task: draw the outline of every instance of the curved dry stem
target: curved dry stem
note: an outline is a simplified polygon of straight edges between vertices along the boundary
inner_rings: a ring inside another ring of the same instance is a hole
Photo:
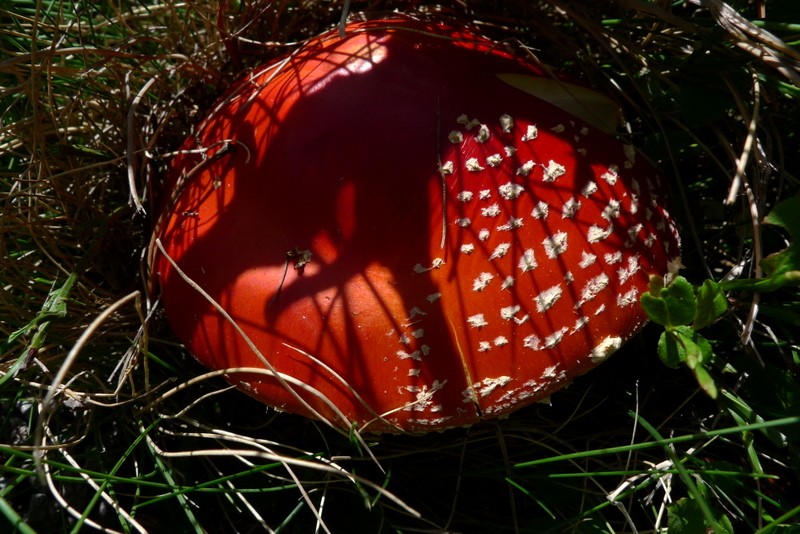
[[[129,302],[140,298],[140,291],[135,291],[120,299],[110,306],[99,315],[95,319],[83,332],[63,362],[49,387],[45,396],[40,405],[39,421],[36,428],[34,444],[38,447],[45,445],[46,435],[45,431],[48,426],[54,404],[53,401],[56,395],[62,391],[62,385],[72,365],[78,357],[84,346],[100,326],[114,313]],[[43,457],[45,449],[37,449],[34,454],[37,471],[41,472],[43,465]]]

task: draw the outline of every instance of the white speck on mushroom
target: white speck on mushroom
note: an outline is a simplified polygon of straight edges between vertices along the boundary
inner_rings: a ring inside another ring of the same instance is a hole
[[[523,272],[527,272],[535,269],[538,265],[536,261],[533,249],[526,249],[521,256],[518,264],[518,268]]]
[[[488,217],[495,217],[497,216],[502,212],[498,204],[495,203],[487,207],[481,208],[481,215]]]
[[[644,241],[645,246],[650,247],[652,247],[656,240],[656,236],[652,233],[647,236],[647,237]],[[669,249],[669,242],[665,242],[664,245],[665,245],[665,249],[668,253]]]
[[[451,143],[455,144],[463,142],[464,138],[462,133],[458,131],[451,131],[448,135],[448,139]]]
[[[610,221],[613,218],[619,217],[620,213],[620,201],[615,199],[611,199],[606,207],[602,210],[601,216],[605,219]]]
[[[638,256],[628,256],[627,267],[618,269],[617,273],[620,281],[620,285],[625,284],[640,268],[638,261]]]
[[[514,285],[515,281],[514,277],[512,276],[508,276],[502,281],[501,285],[501,289],[506,290],[504,289],[508,289]]]
[[[420,338],[424,337],[424,329],[420,328],[413,331],[412,332],[412,337],[416,339],[420,339]]]
[[[480,341],[478,345],[478,352],[487,352],[492,349],[491,344],[491,343],[487,341]]]
[[[580,208],[582,203],[573,197],[565,201],[562,207],[562,219],[574,217]]]
[[[419,377],[421,372],[421,369],[417,368],[411,368],[413,369],[409,369],[408,374],[409,377]]]
[[[508,338],[504,336],[497,336],[492,343],[494,343],[495,348],[496,347],[502,347],[506,345],[508,345]]]
[[[574,281],[574,275],[570,272],[572,271],[566,271],[564,274],[563,278],[566,284],[567,283],[568,284]]]
[[[537,126],[533,125],[528,125],[526,129],[526,133],[521,137],[521,141],[525,142],[533,140],[538,137],[538,130]]]
[[[543,201],[539,201],[534,208],[531,214],[535,219],[542,219],[546,218],[549,212],[549,205]]]
[[[637,214],[638,213],[639,205],[639,195],[635,194],[632,194],[630,203],[629,212],[633,215]]]
[[[528,321],[530,319],[530,315],[526,314],[525,315],[519,318],[514,317],[514,321],[517,325],[521,325]]]
[[[487,125],[481,123],[479,129],[474,139],[479,143],[483,143],[489,140],[490,136],[490,131]]]
[[[504,307],[500,309],[500,315],[502,319],[509,321],[513,319],[515,314],[521,310],[521,306],[517,305],[511,305],[513,306]]]
[[[594,254],[582,250],[582,257],[580,263],[579,261],[579,266],[584,269],[590,266],[595,263],[597,258]]]
[[[508,376],[502,376],[494,378],[485,378],[480,382],[473,384],[473,388],[479,391],[479,395],[482,397],[486,397],[500,387],[504,387],[511,382],[512,378]]]
[[[561,341],[568,330],[566,327],[562,327],[562,328],[558,330],[547,336],[544,341],[544,347],[549,349],[557,345]]]
[[[516,147],[508,145],[510,146],[504,146],[504,151],[507,157],[510,157],[516,154],[517,150]]]
[[[622,295],[618,295],[617,300],[618,306],[622,308],[630,306],[636,304],[638,301],[638,288],[634,287]]]
[[[582,147],[575,150],[580,155],[585,157],[588,153],[588,149]]]
[[[491,190],[489,189],[486,189],[479,191],[479,198],[482,200],[487,200],[492,197],[491,196]]]
[[[461,253],[466,254],[471,254],[475,251],[475,247],[473,243],[468,243],[466,244],[462,244],[460,248]]]
[[[536,334],[532,334],[527,336],[523,339],[523,347],[538,351],[541,350],[542,347],[540,338]]]
[[[462,218],[456,219],[455,224],[463,228],[467,227],[471,224],[471,220],[470,219],[465,217],[466,218]]]
[[[562,176],[566,173],[566,168],[562,165],[552,160],[550,160],[544,170],[543,180],[549,183],[553,182],[558,178]]]
[[[587,126],[583,126],[580,130],[579,133],[584,136],[589,134],[589,129]]]
[[[595,243],[606,239],[612,234],[613,230],[613,225],[609,224],[608,228],[603,228],[596,225],[591,225],[587,233],[587,240],[591,243]]]
[[[610,265],[618,263],[622,261],[623,256],[621,251],[617,251],[613,253],[608,253],[604,254],[604,260],[606,264]]]
[[[404,344],[405,345],[410,345],[411,341],[410,337],[406,334],[405,333],[400,336],[400,343]]]
[[[555,285],[543,291],[534,297],[533,299],[536,304],[537,310],[539,313],[543,313],[549,309],[559,300],[563,293],[562,285]]]
[[[467,115],[465,114],[461,114],[456,118],[456,122],[465,126],[469,123],[469,119]]]
[[[506,133],[510,133],[512,129],[514,124],[514,120],[509,114],[504,114],[499,117],[499,121],[503,132]]]
[[[479,328],[489,325],[485,318],[484,314],[478,313],[467,318],[468,324],[473,328]]]
[[[585,197],[589,197],[599,189],[597,185],[594,181],[590,181],[582,188],[581,194]]]
[[[589,322],[589,318],[584,316],[582,316],[577,319],[570,332],[570,334],[574,334],[575,333],[582,328],[586,326]]]
[[[415,306],[409,310],[409,319],[413,319],[414,317],[427,315],[427,313],[423,311],[419,308]]]
[[[615,165],[611,165],[605,173],[601,174],[601,178],[606,181],[610,185],[615,185],[618,178],[618,167]]]
[[[522,227],[524,224],[522,218],[510,217],[508,223],[498,226],[497,229],[501,231],[510,231]]]
[[[520,176],[526,177],[530,175],[535,166],[535,164],[532,160],[528,160],[523,164],[516,170],[516,174]]]
[[[581,306],[595,298],[595,297],[609,285],[609,278],[605,273],[601,273],[587,282],[581,290],[581,300],[579,301],[577,306]]]
[[[490,260],[504,257],[507,254],[511,247],[510,243],[500,243],[495,249],[489,258]]]
[[[453,162],[448,160],[439,166],[439,170],[442,175],[449,175],[453,174],[454,170],[454,164]]]
[[[486,163],[491,167],[496,167],[500,165],[502,163],[503,157],[501,154],[497,153],[491,155],[486,158]]]
[[[498,189],[500,196],[507,200],[512,200],[518,198],[524,191],[524,187],[520,184],[516,184],[509,182],[508,183],[501,185]]]
[[[421,353],[422,351],[423,356],[427,356],[429,355],[431,350],[429,346],[424,344],[420,347]]]
[[[549,236],[544,239],[542,243],[545,249],[545,252],[548,257],[552,259],[565,252],[568,247],[567,238],[568,240],[568,234],[562,230],[551,236]]]
[[[472,385],[462,391],[462,403],[475,403],[477,400],[476,393]]]
[[[464,125],[467,130],[471,130],[475,127],[481,124],[480,123],[477,119],[472,119],[468,121],[464,124]]]
[[[426,300],[431,304],[435,302],[441,298],[441,294],[440,292],[436,292],[430,294],[426,296]]]
[[[559,124],[549,129],[552,131],[556,133],[563,133],[565,130],[566,129],[564,125],[563,124]]]
[[[478,172],[484,170],[484,166],[481,166],[477,158],[473,157],[468,159],[465,164],[466,169],[471,172]]]
[[[416,401],[404,407],[404,411],[423,411],[428,410],[432,412],[438,412],[442,410],[441,404],[433,404],[432,396],[438,391],[442,389],[447,381],[434,380],[433,384],[429,388],[426,384],[420,388],[416,386],[406,386],[405,388],[409,393],[414,393],[416,397]]]
[[[635,240],[636,237],[643,227],[642,223],[638,223],[628,229],[628,235],[631,241]]]
[[[672,258],[668,261],[667,272],[672,275],[677,275],[681,269],[686,268],[682,263],[682,258],[679,256]]]
[[[590,360],[596,364],[605,360],[622,346],[622,339],[619,337],[613,337],[609,336],[602,340],[592,351],[590,355]]]
[[[417,361],[421,361],[422,357],[420,351],[418,350],[410,353],[403,351],[397,351],[396,354],[401,360],[410,359]]]
[[[419,263],[414,266],[413,271],[418,274],[423,274],[421,273],[427,272],[431,270],[440,268],[445,263],[443,259],[439,258],[435,258],[432,262],[431,267],[425,267]]]
[[[540,378],[546,381],[553,379],[557,376],[557,372],[558,364],[551,366],[547,367],[543,372]]]
[[[463,202],[467,202],[471,201],[474,195],[475,194],[471,191],[461,191],[456,197],[459,201]]]
[[[486,288],[489,283],[495,276],[490,273],[484,272],[480,273],[478,277],[474,279],[473,284],[473,291],[479,292]]]
[[[429,418],[421,419],[423,418],[418,418],[410,417],[408,421],[415,424],[428,426],[432,428],[435,427],[444,427],[447,423],[453,417],[448,416],[447,417]],[[441,405],[436,405],[440,407],[441,409]],[[434,411],[433,409],[430,411]]]
[[[606,308],[605,304],[601,304],[595,311],[593,316],[597,316],[604,312]]]
[[[490,232],[489,230],[484,228],[485,229],[481,229],[478,233],[478,238],[480,241],[484,241],[488,240],[490,236]]]

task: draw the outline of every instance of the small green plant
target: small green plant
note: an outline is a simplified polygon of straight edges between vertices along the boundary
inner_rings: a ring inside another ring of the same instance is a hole
[[[681,275],[666,284],[663,277],[653,275],[650,280],[650,290],[642,295],[641,303],[651,321],[664,326],[665,330],[659,339],[658,354],[663,363],[672,369],[684,364],[693,372],[701,388],[711,397],[716,399],[719,391],[708,369],[714,358],[712,344],[699,331],[713,324],[727,311],[728,305],[725,291],[736,291],[771,292],[784,288],[800,285],[800,247],[791,239],[787,247],[764,258],[760,264],[763,277],[736,280],[719,283],[708,279],[696,287]],[[763,223],[784,228],[791,238],[800,235],[800,196],[793,196],[779,203],[764,219]]]
[[[726,298],[719,284],[711,280],[706,280],[702,285],[695,287],[682,276],[678,276],[666,286],[661,276],[652,276],[650,280],[650,291],[642,294],[641,303],[651,320],[665,327],[658,344],[658,354],[664,364],[672,368],[677,368],[684,363],[694,374],[700,387],[712,398],[716,398],[718,394],[717,386],[707,368],[713,361],[714,355],[711,343],[698,331],[711,325],[727,311],[728,306]]]
[[[760,292],[772,292],[782,288],[800,286],[800,248],[793,238],[800,236],[800,196],[792,196],[777,204],[774,208],[762,221],[766,224],[784,228],[789,235],[790,241],[787,247],[764,258],[760,263],[763,273],[763,278],[753,279],[741,279],[723,283],[722,288],[727,291],[734,290],[740,290]]]

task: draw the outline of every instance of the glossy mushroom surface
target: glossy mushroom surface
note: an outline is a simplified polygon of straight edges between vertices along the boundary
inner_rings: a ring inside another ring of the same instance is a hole
[[[607,358],[640,329],[646,319],[638,302],[651,274],[663,275],[680,260],[676,226],[667,213],[657,171],[632,149],[604,132],[609,121],[607,98],[555,79],[470,31],[411,21],[395,20],[350,24],[343,39],[336,31],[321,37],[288,58],[253,71],[222,98],[173,161],[164,211],[155,233],[168,257],[154,247],[152,267],[171,326],[200,362],[212,369],[259,368],[262,372],[233,372],[227,377],[242,390],[276,408],[370,431],[428,431],[460,426],[502,415],[547,396]],[[208,295],[187,283],[186,276]]]

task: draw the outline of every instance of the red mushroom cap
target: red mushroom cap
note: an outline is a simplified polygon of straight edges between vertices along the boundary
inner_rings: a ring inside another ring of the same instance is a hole
[[[647,321],[638,301],[652,274],[664,275],[680,260],[676,226],[665,211],[657,171],[629,147],[604,132],[609,100],[587,89],[555,79],[471,32],[420,22],[395,20],[350,24],[344,36],[328,33],[285,59],[253,71],[224,96],[171,164],[172,193],[155,233],[163,248],[155,250],[152,267],[171,326],[199,361],[212,369],[255,368],[230,372],[228,379],[242,390],[276,408],[370,431],[427,431],[459,426],[505,414],[547,396],[607,358]]]

